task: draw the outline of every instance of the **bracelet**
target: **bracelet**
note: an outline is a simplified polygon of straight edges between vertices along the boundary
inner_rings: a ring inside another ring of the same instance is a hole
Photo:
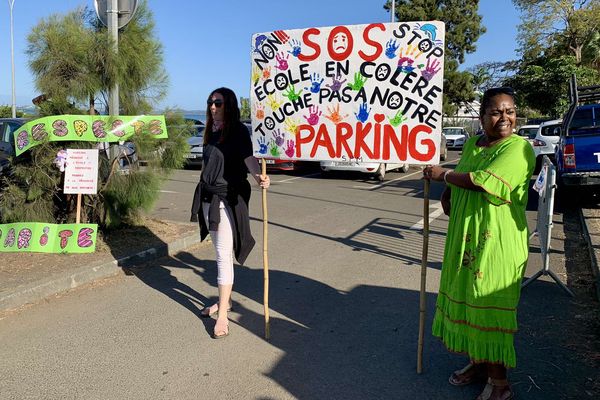
[[[448,184],[447,177],[447,175],[453,170],[446,170],[443,175],[443,179],[446,184]]]

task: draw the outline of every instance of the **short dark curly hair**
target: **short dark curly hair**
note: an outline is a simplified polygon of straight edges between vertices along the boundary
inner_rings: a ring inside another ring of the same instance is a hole
[[[509,87],[498,87],[494,88],[487,89],[484,93],[481,101],[479,114],[482,118],[485,113],[486,108],[490,105],[491,99],[496,96],[502,94],[508,95],[512,97],[514,102],[515,97],[515,93],[513,88]]]

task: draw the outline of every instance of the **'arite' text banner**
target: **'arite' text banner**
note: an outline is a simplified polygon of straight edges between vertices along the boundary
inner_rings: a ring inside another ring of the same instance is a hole
[[[0,252],[33,252],[56,253],[91,253],[95,251],[97,235],[97,224],[55,224],[36,222],[24,222],[22,223],[0,224]]]
[[[258,157],[289,159],[350,161],[371,161],[418,164],[436,164],[439,160],[442,117],[442,97],[445,26],[440,21],[425,21],[327,27],[277,31],[257,34],[252,37],[252,80],[251,99],[254,155]]]
[[[81,141],[104,142],[114,142],[123,141],[136,134],[147,132],[155,138],[159,139],[168,137],[164,116],[117,116],[61,115],[40,118],[29,122],[19,128],[15,135],[15,151],[17,156],[32,147],[44,141]]]

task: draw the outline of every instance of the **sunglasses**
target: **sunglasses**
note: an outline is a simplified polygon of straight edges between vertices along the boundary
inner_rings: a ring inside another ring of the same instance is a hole
[[[214,103],[215,107],[220,108],[223,104],[223,100],[217,99],[215,100],[207,100],[207,106],[209,107],[213,105]]]

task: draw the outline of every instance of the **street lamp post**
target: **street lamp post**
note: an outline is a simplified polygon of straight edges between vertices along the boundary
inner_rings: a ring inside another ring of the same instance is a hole
[[[15,77],[14,54],[14,44],[13,21],[13,9],[15,0],[8,0],[10,9],[10,29],[11,51],[11,68],[12,90],[12,118],[16,118],[16,104],[15,83]]]
[[[395,0],[392,0],[391,5],[391,21],[392,23],[395,22]]]

